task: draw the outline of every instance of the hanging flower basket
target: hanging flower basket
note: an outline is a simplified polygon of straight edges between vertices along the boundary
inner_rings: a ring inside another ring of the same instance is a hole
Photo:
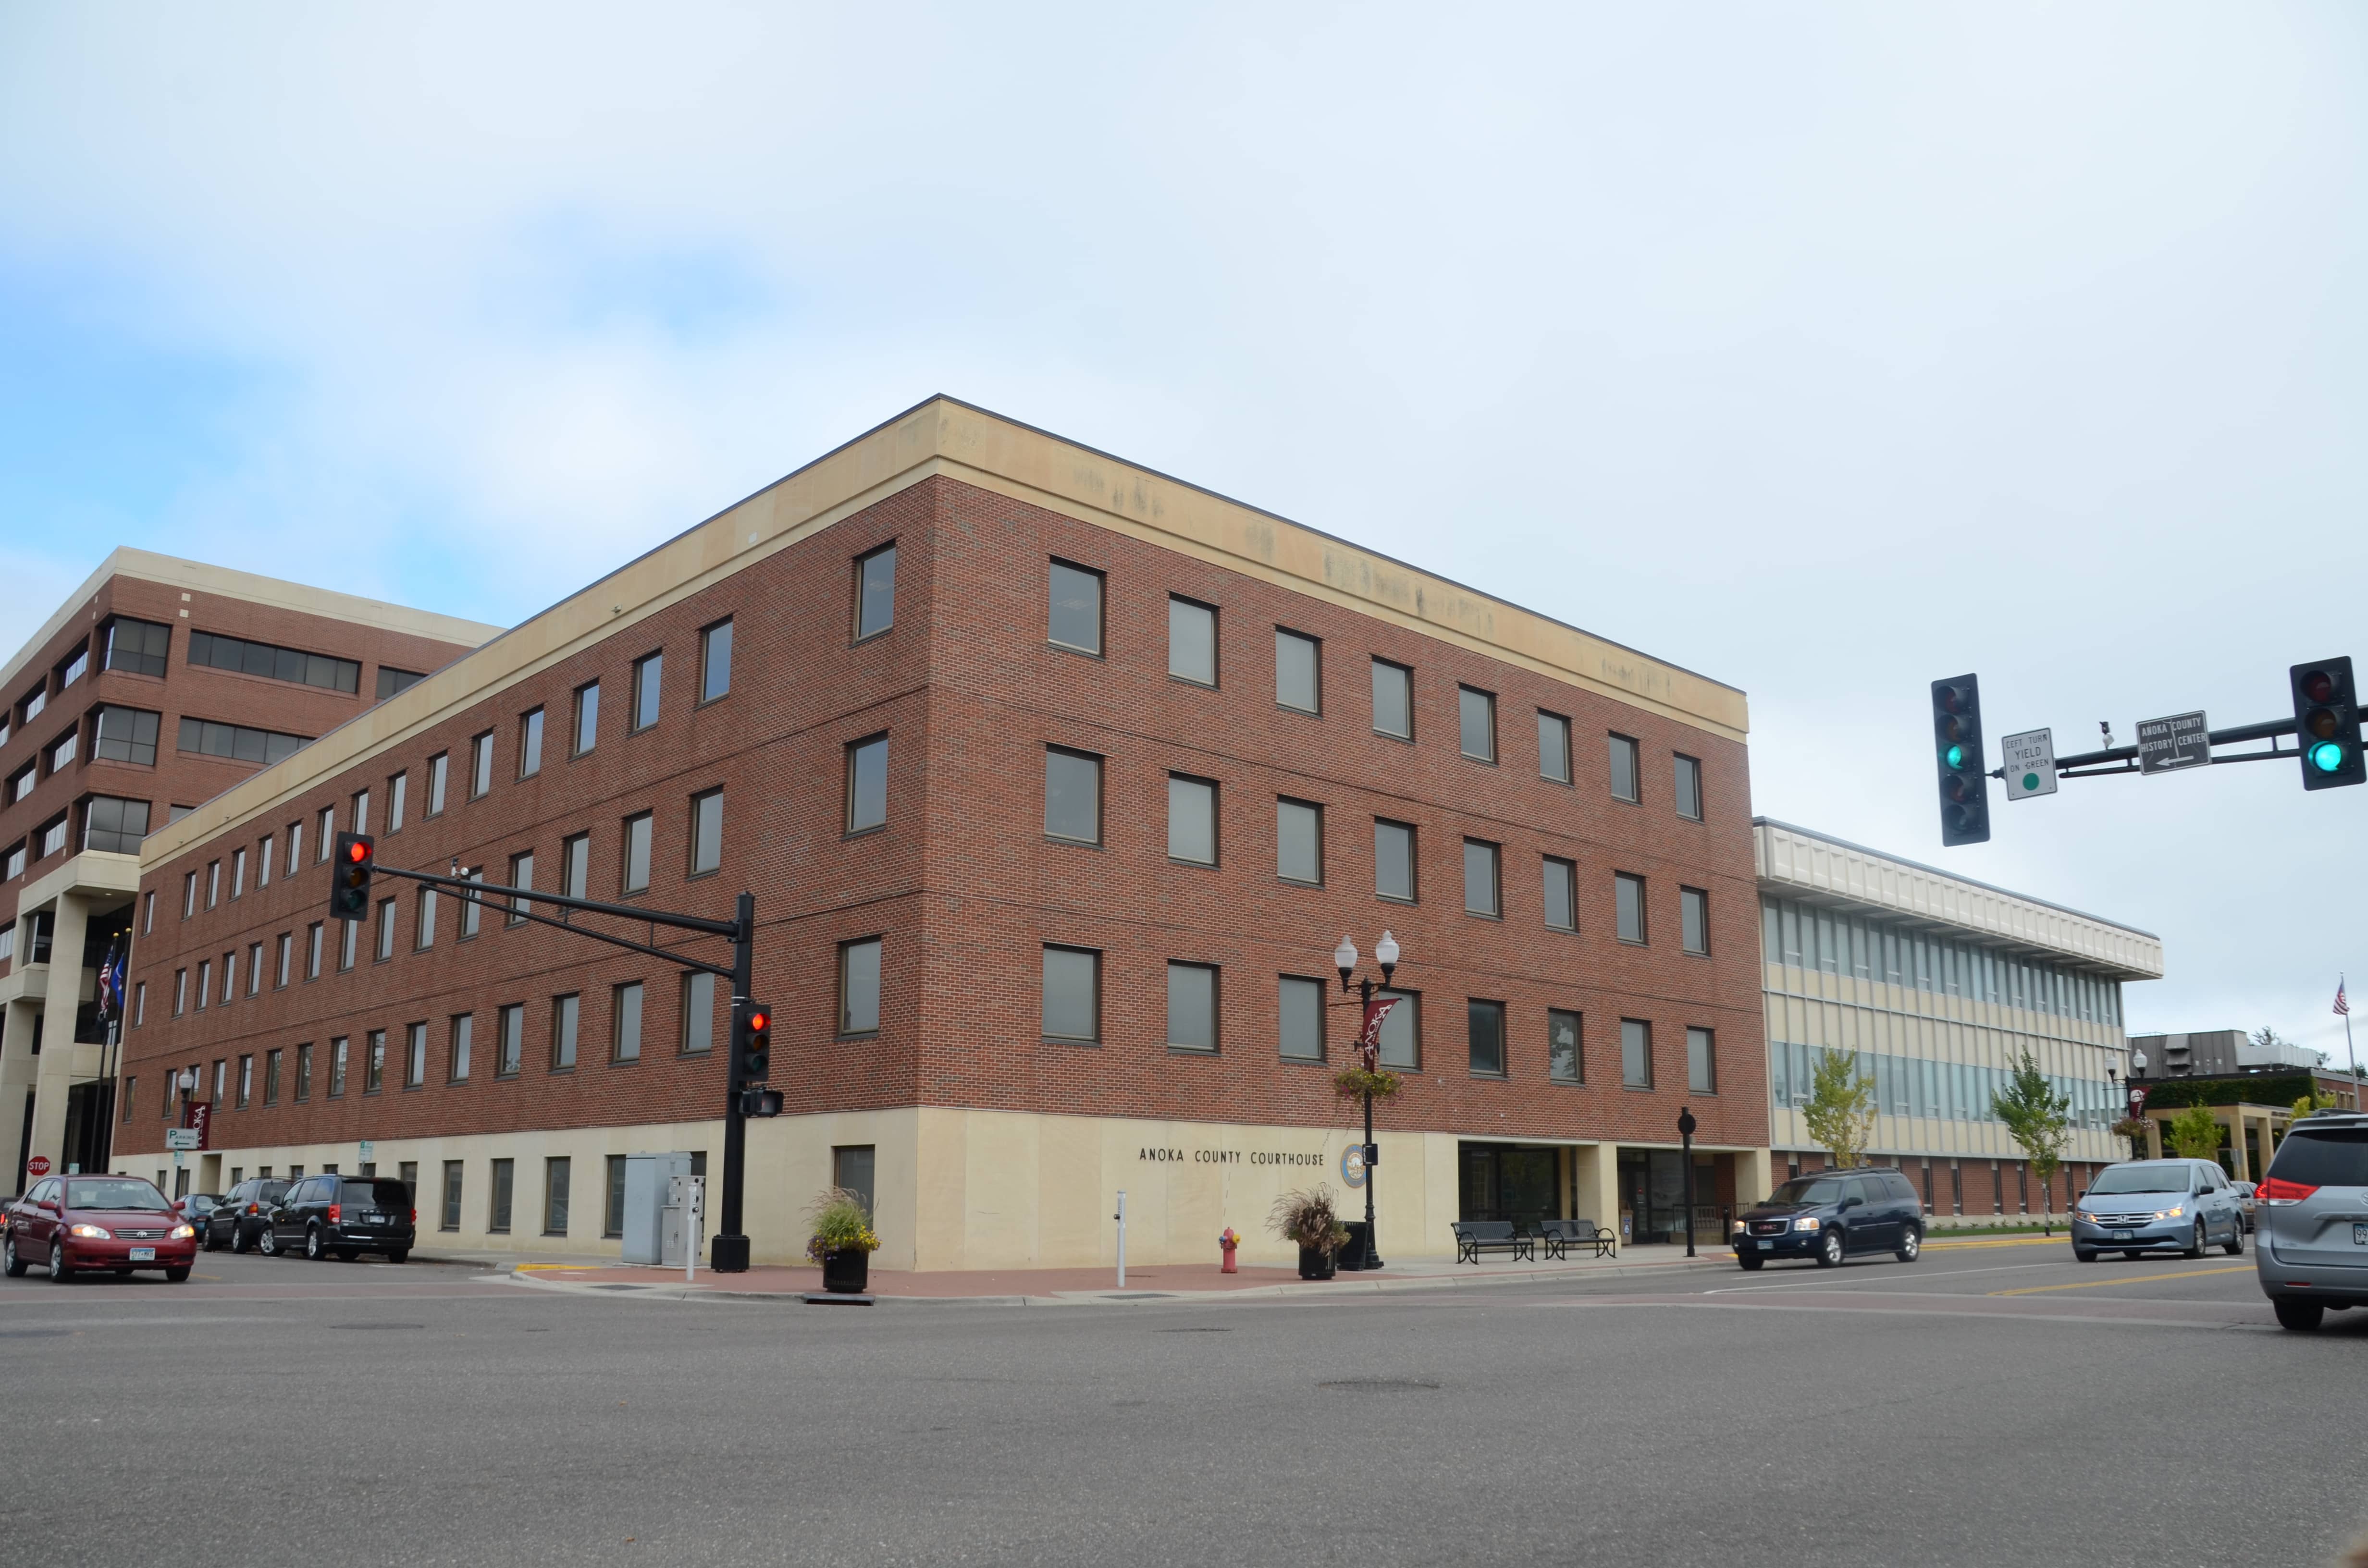
[[[1368,1070],[1361,1067],[1353,1067],[1338,1072],[1334,1077],[1336,1092],[1343,1099],[1358,1099],[1368,1092],[1377,1100],[1395,1097],[1404,1086],[1405,1079],[1399,1074],[1383,1070]]]

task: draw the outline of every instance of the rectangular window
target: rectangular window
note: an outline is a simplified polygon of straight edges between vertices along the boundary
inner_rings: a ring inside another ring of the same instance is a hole
[[[143,981],[135,983],[133,990],[133,1003],[131,1010],[131,1023],[134,1028],[144,1026],[147,983]],[[0,932],[0,959],[6,959],[13,954],[13,926],[7,930]]]
[[[1692,1093],[1713,1094],[1717,1089],[1713,1030],[1690,1027],[1687,1030],[1689,1088]]]
[[[165,625],[122,618],[111,619],[104,632],[104,665],[105,669],[162,677],[166,672],[170,631]]]
[[[1284,975],[1279,979],[1279,1028],[1280,1055],[1288,1060],[1322,1062],[1326,1054],[1325,1006],[1326,992],[1325,982]]]
[[[1543,884],[1544,921],[1549,928],[1574,932],[1577,928],[1576,907],[1576,866],[1574,862],[1552,857],[1543,858]]]
[[[1615,799],[1632,802],[1641,802],[1639,777],[1638,743],[1632,738],[1614,733],[1608,737],[1611,792]]]
[[[95,730],[93,758],[153,767],[156,760],[160,714],[108,704],[98,709]]]
[[[463,940],[475,937],[480,933],[483,906],[480,896],[472,892],[461,897],[461,923],[459,937]],[[483,867],[462,871],[463,879],[472,883],[483,883]]]
[[[407,772],[398,772],[389,778],[387,825],[385,831],[389,834],[399,832],[404,826],[406,813],[408,778]]]
[[[1505,1011],[1503,1003],[1473,999],[1467,1001],[1467,1026],[1469,1044],[1469,1071],[1475,1076],[1506,1076]]]
[[[1218,1048],[1218,970],[1213,966],[1171,961],[1167,966],[1167,1043],[1172,1051],[1215,1051]]]
[[[615,1062],[637,1062],[641,1054],[643,986],[639,981],[617,985],[612,991],[612,1013],[611,1060]]]
[[[1173,860],[1209,865],[1217,863],[1217,787],[1213,781],[1170,774],[1167,786],[1167,856]]]
[[[1413,737],[1413,718],[1410,668],[1377,658],[1372,661],[1372,727],[1375,733],[1410,741]]]
[[[461,1227],[463,1179],[463,1162],[457,1160],[443,1161],[439,1229],[446,1232],[457,1232]]]
[[[1416,901],[1417,890],[1416,871],[1416,830],[1412,825],[1376,818],[1374,828],[1376,882],[1376,895],[1390,900],[1411,903]]]
[[[1651,1047],[1651,1026],[1647,1021],[1623,1017],[1621,1024],[1622,1082],[1625,1086],[1649,1088],[1653,1085],[1653,1069]]]
[[[427,1051],[427,1024],[423,1021],[407,1025],[404,1085],[404,1088],[419,1088],[425,1085]]]
[[[249,726],[235,725],[184,716],[178,723],[176,746],[180,753],[213,756],[258,765],[277,764],[306,744],[308,738]]]
[[[716,976],[695,971],[682,978],[682,1027],[679,1048],[684,1054],[699,1054],[711,1051],[713,1040],[716,990]]]
[[[251,996],[259,994],[262,988],[264,967],[264,947],[261,942],[250,944],[248,951],[248,973],[247,994]]]
[[[1499,846],[1469,838],[1463,841],[1464,905],[1467,913],[1501,918]]]
[[[267,1106],[278,1105],[279,1096],[283,1051],[279,1048],[266,1051],[264,1092],[263,1103]]]
[[[223,981],[222,1000],[224,1005],[230,1004],[234,997],[236,986],[235,969],[235,952],[225,952],[222,956],[222,971]]]
[[[303,826],[302,821],[289,824],[287,831],[287,870],[289,875],[293,876],[302,861]]]
[[[396,913],[396,900],[392,897],[380,901],[377,906],[376,934],[374,958],[381,962],[391,959],[394,953]]]
[[[1103,574],[1054,560],[1050,562],[1048,638],[1053,643],[1098,655],[1103,651]]]
[[[839,949],[839,1001],[837,1032],[841,1035],[874,1034],[880,1027],[882,963],[882,940],[876,937],[842,944]]]
[[[353,832],[358,835],[367,835],[370,833],[370,792],[365,790],[355,794],[351,799]]]
[[[623,825],[622,875],[621,887],[623,892],[629,893],[645,891],[649,884],[652,847],[652,816],[648,813],[642,813],[626,820]]]
[[[733,642],[733,622],[728,619],[704,629],[700,635],[701,662],[700,700],[701,704],[715,700],[729,692],[731,682]]]
[[[515,1077],[521,1070],[523,1055],[523,1004],[510,1004],[500,1006],[497,1015],[497,1044],[496,1078]]]
[[[473,1040],[473,1014],[452,1015],[449,1020],[448,1041],[448,1082],[457,1084],[467,1082],[471,1074]]]
[[[1099,970],[1100,954],[1094,950],[1046,945],[1042,952],[1042,1032],[1045,1039],[1092,1042],[1099,1041]]]
[[[720,869],[723,816],[723,794],[719,789],[694,797],[691,801],[689,874],[696,878]]]
[[[568,994],[553,998],[550,1065],[552,1072],[571,1072],[576,1065],[580,1016],[580,994]]]
[[[371,1030],[367,1033],[364,1068],[365,1072],[364,1094],[377,1094],[382,1089],[385,1061],[385,1030]]]
[[[415,950],[424,951],[432,948],[435,942],[438,904],[437,889],[426,888],[418,893],[416,913]]]
[[[89,644],[85,642],[77,646],[71,654],[57,666],[55,672],[61,692],[81,678],[87,671],[89,661]]]
[[[1101,843],[1100,791],[1102,759],[1096,756],[1050,746],[1046,747],[1044,833],[1050,837],[1090,844]]]
[[[211,983],[212,969],[211,960],[204,960],[198,965],[196,1001],[197,1009],[200,1011],[207,1009],[211,1000]]]
[[[304,978],[308,981],[317,979],[321,972],[324,955],[324,922],[313,922],[308,926]]]
[[[244,846],[233,851],[231,859],[232,873],[230,897],[234,901],[243,897],[245,888],[248,857],[248,852]]]
[[[547,1157],[543,1232],[546,1236],[564,1237],[569,1232],[569,1203],[572,1163],[569,1157]]]
[[[1173,677],[1208,687],[1218,685],[1217,643],[1217,612],[1213,607],[1173,596],[1169,599],[1169,625],[1168,674]]]
[[[1568,785],[1572,780],[1571,756],[1569,740],[1570,727],[1568,719],[1540,710],[1537,714],[1537,729],[1540,773],[1542,778]]]
[[[1497,759],[1496,722],[1496,700],[1493,695],[1466,687],[1458,687],[1459,742],[1463,756],[1493,764]]]
[[[153,935],[157,894],[153,889],[142,894],[142,936]]]
[[[512,856],[509,862],[509,886],[523,890],[532,889],[535,867],[533,852],[529,851]],[[506,925],[515,926],[525,923],[524,916],[532,912],[532,901],[521,898],[511,898]]]
[[[1278,628],[1275,634],[1276,700],[1279,706],[1313,714],[1320,713],[1320,642],[1315,638]]]
[[[541,766],[544,710],[539,707],[521,715],[518,777],[522,779],[538,775]]]
[[[605,1178],[602,1235],[606,1238],[621,1237],[624,1223],[627,1167],[627,1155],[611,1154],[605,1157]]]
[[[1647,936],[1645,881],[1641,877],[1625,873],[1615,873],[1616,934],[1621,941],[1638,944],[1646,943]]]
[[[471,744],[471,772],[470,795],[472,800],[489,794],[492,779],[495,734],[490,731],[472,737]]]
[[[1323,812],[1320,805],[1283,798],[1277,801],[1277,875],[1283,880],[1319,886],[1324,881]]]
[[[564,896],[580,899],[588,898],[588,868],[589,835],[575,835],[562,840],[561,892]]]
[[[85,807],[84,849],[131,855],[138,854],[149,826],[151,811],[150,802],[94,796]]]
[[[574,694],[573,755],[580,756],[590,753],[597,745],[600,692],[600,685],[597,681],[579,687]]]
[[[1419,994],[1392,990],[1376,990],[1374,999],[1395,998],[1398,1004],[1385,1017],[1380,1033],[1377,1061],[1382,1068],[1418,1070],[1420,1065]]]
[[[221,901],[222,864],[219,859],[209,862],[206,873],[206,888],[205,907],[210,910],[218,906]]]
[[[128,1075],[123,1080],[122,1104],[120,1120],[127,1124],[132,1119],[136,1096],[137,1075]]]
[[[660,653],[647,655],[634,663],[632,669],[633,711],[632,729],[637,733],[655,725],[660,717],[664,656]]]
[[[80,733],[78,728],[68,732],[50,747],[48,752],[46,772],[51,777],[72,766],[78,751]]]
[[[496,1233],[507,1233],[511,1230],[513,1200],[514,1160],[501,1157],[491,1162],[491,1201],[489,1207],[488,1231]]]
[[[258,888],[268,885],[272,876],[274,854],[274,838],[267,834],[260,842],[258,848],[258,862],[256,882]]]
[[[429,758],[427,766],[427,795],[425,815],[431,818],[440,815],[445,808],[450,757],[448,753],[438,753]],[[290,865],[294,863],[295,857],[291,846]]]
[[[1680,888],[1681,937],[1683,950],[1690,954],[1707,956],[1710,950],[1707,925],[1707,893],[1701,889]]]
[[[327,861],[333,850],[335,828],[335,806],[331,805],[321,808],[317,813],[316,829],[317,843],[314,853],[315,863]]]
[[[894,543],[878,548],[859,558],[855,564],[855,637],[858,642],[890,630],[893,625],[896,560],[896,547]]]
[[[1561,1009],[1548,1009],[1549,1076],[1554,1082],[1579,1084],[1584,1082],[1584,1062],[1582,1047],[1582,1017],[1578,1012]]]
[[[358,693],[360,666],[357,662],[191,630],[188,636],[188,663],[193,666],[221,669],[352,694]]]
[[[293,959],[293,933],[281,933],[276,939],[274,969],[274,989],[284,988],[290,983]]]
[[[300,1103],[309,1101],[312,1085],[313,1047],[308,1042],[296,1047],[293,1099]]]
[[[1677,813],[1682,818],[1698,822],[1704,819],[1700,760],[1677,753],[1673,758]]]
[[[847,747],[846,770],[846,831],[851,835],[885,827],[889,737],[884,733],[853,743]]]
[[[360,921],[341,920],[339,924],[340,935],[340,946],[338,967],[341,971],[351,971],[356,965],[359,948],[359,937],[361,927]]]
[[[329,1097],[340,1097],[345,1094],[347,1075],[349,1040],[341,1036],[330,1041],[330,1075],[327,1092]]]

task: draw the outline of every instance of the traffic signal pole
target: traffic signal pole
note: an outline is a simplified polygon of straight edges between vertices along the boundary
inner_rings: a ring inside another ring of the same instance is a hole
[[[712,1267],[720,1273],[746,1272],[749,1265],[750,1242],[742,1230],[746,1114],[740,1075],[752,980],[753,894],[744,892],[738,895],[734,944],[731,1010],[731,1037],[728,1042],[723,1192],[719,1216],[721,1227],[712,1244]]]
[[[2212,745],[2233,744],[2267,739],[2271,741],[2271,749],[2209,758],[2213,765],[2266,760],[2294,760],[2298,751],[2278,749],[2275,744],[2276,738],[2297,734],[2297,721],[2283,719],[2208,731],[2207,739]],[[2055,758],[2056,777],[2095,777],[2138,772],[2139,747],[2127,745]],[[1990,770],[1989,777],[2003,778],[2003,767]]]

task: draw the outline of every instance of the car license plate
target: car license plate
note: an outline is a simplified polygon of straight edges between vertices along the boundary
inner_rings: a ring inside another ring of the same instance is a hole
[[[1771,1251],[1776,1244],[1773,1239],[1762,1239],[1758,1242],[1759,1249],[1764,1251]]]
[[[2352,1229],[2352,1238],[2355,1245],[2368,1246],[2368,1223],[2355,1222]]]
[[[155,1249],[152,1247],[136,1247],[130,1248],[129,1256],[131,1262],[153,1262],[155,1258]]]
[[[2124,1242],[2134,1239],[2134,1232],[2127,1230],[2116,1230],[2112,1233],[2112,1240]]]

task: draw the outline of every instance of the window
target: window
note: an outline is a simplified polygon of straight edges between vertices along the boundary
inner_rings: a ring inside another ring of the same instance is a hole
[[[841,1036],[875,1033],[880,1026],[882,962],[882,940],[876,937],[842,944],[839,949],[839,1001],[837,1031]]]
[[[293,941],[292,933],[283,932],[276,939],[274,967],[274,989],[285,988],[292,979]]]
[[[1287,1060],[1320,1062],[1326,1058],[1325,1010],[1326,994],[1325,982],[1284,975],[1279,979],[1279,1019],[1278,1035],[1281,1056]]]
[[[150,766],[155,764],[161,716],[156,713],[108,704],[97,710],[92,756],[97,759]]]
[[[137,1075],[125,1076],[122,1098],[123,1102],[120,1120],[128,1124],[132,1119],[136,1096]]]
[[[1569,931],[1577,930],[1576,898],[1576,867],[1574,862],[1552,857],[1543,858],[1543,882],[1544,922],[1549,928]]]
[[[188,970],[184,968],[175,971],[172,1009],[172,1017],[182,1017],[186,1009]],[[14,934],[13,925],[8,931],[12,938]]]
[[[1417,897],[1416,857],[1416,830],[1412,825],[1382,819],[1375,819],[1375,858],[1376,894],[1384,899],[1413,903]]]
[[[605,1157],[605,1178],[602,1235],[606,1238],[621,1237],[624,1221],[627,1166],[627,1156],[611,1154]]]
[[[493,732],[486,732],[472,738],[471,744],[472,756],[470,794],[471,799],[484,797],[490,790],[493,767],[494,737]]]
[[[509,886],[523,890],[533,888],[534,856],[531,850],[512,856],[509,862]],[[506,925],[514,926],[525,923],[525,916],[532,912],[531,900],[512,897],[506,918]]]
[[[632,670],[633,713],[631,729],[637,733],[655,725],[659,719],[663,675],[663,653],[648,654],[633,664]]]
[[[85,642],[79,645],[56,667],[55,672],[61,692],[81,678],[87,672],[89,661],[89,644]]]
[[[380,901],[377,906],[377,917],[374,959],[378,961],[392,960],[394,950],[396,911],[396,899],[387,898]]]
[[[855,637],[858,642],[890,630],[893,625],[896,560],[896,547],[894,543],[878,548],[859,558],[855,564]]]
[[[308,1042],[295,1047],[295,1072],[292,1099],[300,1103],[309,1100],[312,1084],[313,1047]]]
[[[94,796],[85,806],[83,849],[130,855],[137,854],[148,830],[151,808],[148,802]]]
[[[20,771],[10,779],[7,788],[7,803],[13,804],[22,801],[32,793],[39,781],[39,772],[37,764],[28,762]]]
[[[1372,727],[1375,733],[1410,741],[1413,737],[1411,687],[1411,669],[1376,657],[1372,663]]]
[[[723,809],[723,794],[719,789],[694,797],[691,801],[689,876],[697,877],[719,870],[721,862]]]
[[[509,1004],[499,1007],[497,1015],[497,1038],[496,1077],[514,1077],[521,1071],[523,1052],[523,1004]]]
[[[1715,1057],[1713,1031],[1708,1028],[1690,1027],[1687,1030],[1689,1088],[1692,1093],[1712,1094],[1716,1092]]]
[[[1628,1087],[1649,1088],[1653,1085],[1653,1069],[1651,1047],[1651,1026],[1647,1021],[1623,1017],[1621,1024],[1622,1084]]]
[[[1377,1060],[1382,1067],[1417,1070],[1420,1065],[1419,997],[1417,994],[1390,990],[1375,990],[1375,999],[1395,998],[1398,1004],[1384,1018],[1380,1035]]]
[[[1217,861],[1217,787],[1212,781],[1170,774],[1167,786],[1167,854],[1172,860],[1213,866]]]
[[[1053,643],[1097,655],[1102,652],[1102,574],[1055,560],[1050,563],[1048,638]]]
[[[1684,952],[1706,957],[1709,952],[1707,923],[1707,894],[1701,889],[1680,888],[1681,940]]]
[[[1278,800],[1277,815],[1278,876],[1283,880],[1314,885],[1323,882],[1323,811],[1320,805],[1283,798]]]
[[[348,1059],[348,1039],[340,1037],[330,1041],[330,1075],[327,1092],[329,1097],[341,1097],[346,1090]]]
[[[550,1064],[552,1072],[571,1072],[576,1064],[580,1015],[580,994],[568,994],[553,998]]]
[[[641,1055],[643,985],[639,981],[617,985],[612,992],[611,1060],[615,1062],[635,1062]]]
[[[382,701],[416,684],[425,677],[423,674],[381,665],[376,674],[376,700]]]
[[[649,813],[642,813],[626,820],[623,825],[622,891],[629,893],[645,891],[649,885],[653,819]]]
[[[307,743],[305,737],[183,716],[177,729],[177,748],[181,753],[222,757],[241,762],[268,765],[283,760]]]
[[[370,1030],[366,1035],[364,1094],[377,1094],[382,1089],[385,1061],[385,1030]]]
[[[520,716],[519,756],[518,777],[522,779],[535,776],[541,772],[544,710],[539,707]]]
[[[308,926],[306,964],[304,977],[307,981],[317,979],[321,973],[324,942],[324,922],[313,922]]]
[[[684,975],[682,983],[682,1023],[679,1050],[685,1054],[699,1054],[711,1051],[713,1040],[717,977],[703,971]]]
[[[457,1160],[443,1161],[439,1230],[447,1232],[457,1232],[461,1226],[463,1184],[463,1162]]]
[[[5,876],[0,876],[0,880],[13,881],[23,874],[26,865],[27,850],[24,843],[20,841],[6,848],[5,862]],[[194,884],[192,880],[189,889],[193,895]],[[191,912],[185,909],[185,915]]]
[[[52,776],[69,767],[74,760],[78,751],[79,727],[68,732],[51,744],[48,751],[46,771]]]
[[[1501,1002],[1473,999],[1467,1001],[1467,1025],[1469,1047],[1469,1071],[1475,1076],[1506,1076],[1505,1009]]]
[[[20,724],[28,724],[45,710],[48,698],[47,687],[45,683],[29,693],[23,702]]]
[[[338,967],[341,971],[349,971],[355,967],[358,952],[358,940],[361,923],[358,921],[340,921],[340,948]]]
[[[1167,966],[1167,1043],[1172,1051],[1212,1052],[1218,1049],[1218,971],[1215,966],[1171,961]]]
[[[165,625],[121,618],[111,619],[104,630],[104,669],[163,677],[166,672],[170,631]]]
[[[360,666],[358,662],[194,631],[189,633],[188,662],[192,666],[210,667],[354,694],[358,693]]]
[[[212,968],[211,960],[203,960],[198,966],[196,1002],[197,1009],[201,1011],[206,1009],[210,1002]]]
[[[425,888],[417,894],[415,926],[415,951],[423,951],[432,949],[435,941],[438,906],[438,893],[435,888]]]
[[[427,1050],[427,1024],[423,1021],[407,1025],[404,1085],[407,1089],[420,1088],[425,1084]]]
[[[1096,756],[1047,746],[1045,770],[1045,834],[1051,837],[1094,845],[1101,842],[1100,793],[1102,760]]]
[[[1577,1012],[1560,1009],[1548,1009],[1549,1077],[1555,1082],[1579,1084],[1585,1082],[1582,1046],[1582,1018]]]
[[[287,867],[290,876],[294,874],[302,862],[302,823],[291,823],[288,829],[288,845]]]
[[[424,815],[430,818],[440,815],[445,808],[450,759],[449,753],[438,753],[429,758],[427,765],[427,801]],[[291,846],[290,865],[294,864],[296,857]]]
[[[233,901],[243,897],[245,887],[248,851],[242,847],[233,851],[231,859],[232,873],[230,896]]]
[[[1646,943],[1647,936],[1645,881],[1643,878],[1626,873],[1615,873],[1616,934],[1621,941],[1638,944]]]
[[[222,1000],[224,1005],[231,1003],[234,997],[236,986],[236,956],[234,951],[222,954],[222,971],[223,982]]]
[[[69,835],[70,815],[63,812],[38,830],[39,841],[39,858],[44,858],[61,852],[65,848]]]
[[[889,738],[883,733],[852,743],[847,748],[846,771],[846,831],[850,834],[867,832],[884,827],[886,812],[886,782]]]
[[[1499,867],[1499,846],[1467,838],[1463,843],[1464,905],[1467,913],[1501,918]]]
[[[1315,638],[1278,628],[1275,634],[1276,700],[1279,706],[1313,714],[1320,713],[1320,642]]]
[[[260,842],[258,848],[258,863],[256,885],[259,889],[269,884],[272,875],[274,853],[274,838],[268,835]]]
[[[831,1152],[834,1186],[851,1193],[859,1199],[866,1214],[874,1212],[875,1198],[876,1145],[854,1146],[834,1146]]]
[[[131,1014],[132,1028],[144,1026],[147,983],[143,981],[134,983]],[[0,931],[0,960],[6,960],[13,955],[14,926]]]
[[[1099,951],[1047,945],[1043,949],[1042,1030],[1045,1039],[1095,1042],[1099,1040]]]
[[[560,892],[564,896],[579,899],[588,898],[588,866],[589,835],[575,835],[562,840],[561,881]]]
[[[1168,673],[1172,677],[1208,687],[1218,685],[1217,643],[1217,610],[1212,607],[1172,595],[1169,600],[1169,626]]]
[[[370,793],[366,790],[358,792],[351,797],[353,832],[358,835],[368,835],[370,831]]]
[[[1634,739],[1614,733],[1609,736],[1610,778],[1611,792],[1615,799],[1632,802],[1641,802],[1638,744]]]
[[[1568,785],[1572,780],[1571,759],[1569,741],[1569,722],[1568,719],[1540,710],[1537,714],[1537,727],[1540,773],[1542,778]]]
[[[511,1228],[513,1201],[514,1160],[507,1158],[491,1160],[491,1199],[489,1207],[488,1230],[495,1233],[507,1233]]]
[[[546,1173],[543,1233],[548,1236],[566,1236],[569,1227],[569,1194],[571,1176],[571,1159],[564,1156],[546,1158]]]
[[[721,698],[730,690],[733,644],[733,622],[727,619],[703,630],[700,635],[701,665],[700,700],[702,704]]]
[[[456,1084],[466,1083],[471,1075],[473,1039],[473,1014],[452,1015],[449,1020],[448,1082]]]
[[[250,944],[248,951],[249,961],[247,993],[250,997],[260,994],[264,969],[264,947],[261,942]]]
[[[267,1106],[277,1105],[279,1096],[283,1054],[282,1049],[274,1049],[267,1051],[263,1103]]]
[[[317,813],[316,831],[317,842],[314,854],[316,863],[327,861],[332,853],[335,830],[335,809],[333,805],[322,807]]]
[[[388,815],[385,832],[392,834],[401,831],[405,820],[408,790],[408,772],[398,772],[390,778],[388,794]]]
[[[1704,818],[1700,760],[1677,753],[1673,757],[1677,812],[1681,818],[1699,822]]]
[[[249,1106],[252,1088],[254,1056],[249,1053],[241,1055],[238,1059],[238,1073],[236,1084],[235,1109],[245,1109]]]
[[[1493,695],[1466,687],[1458,687],[1459,744],[1463,756],[1493,764],[1497,759],[1496,722],[1496,700]]]

